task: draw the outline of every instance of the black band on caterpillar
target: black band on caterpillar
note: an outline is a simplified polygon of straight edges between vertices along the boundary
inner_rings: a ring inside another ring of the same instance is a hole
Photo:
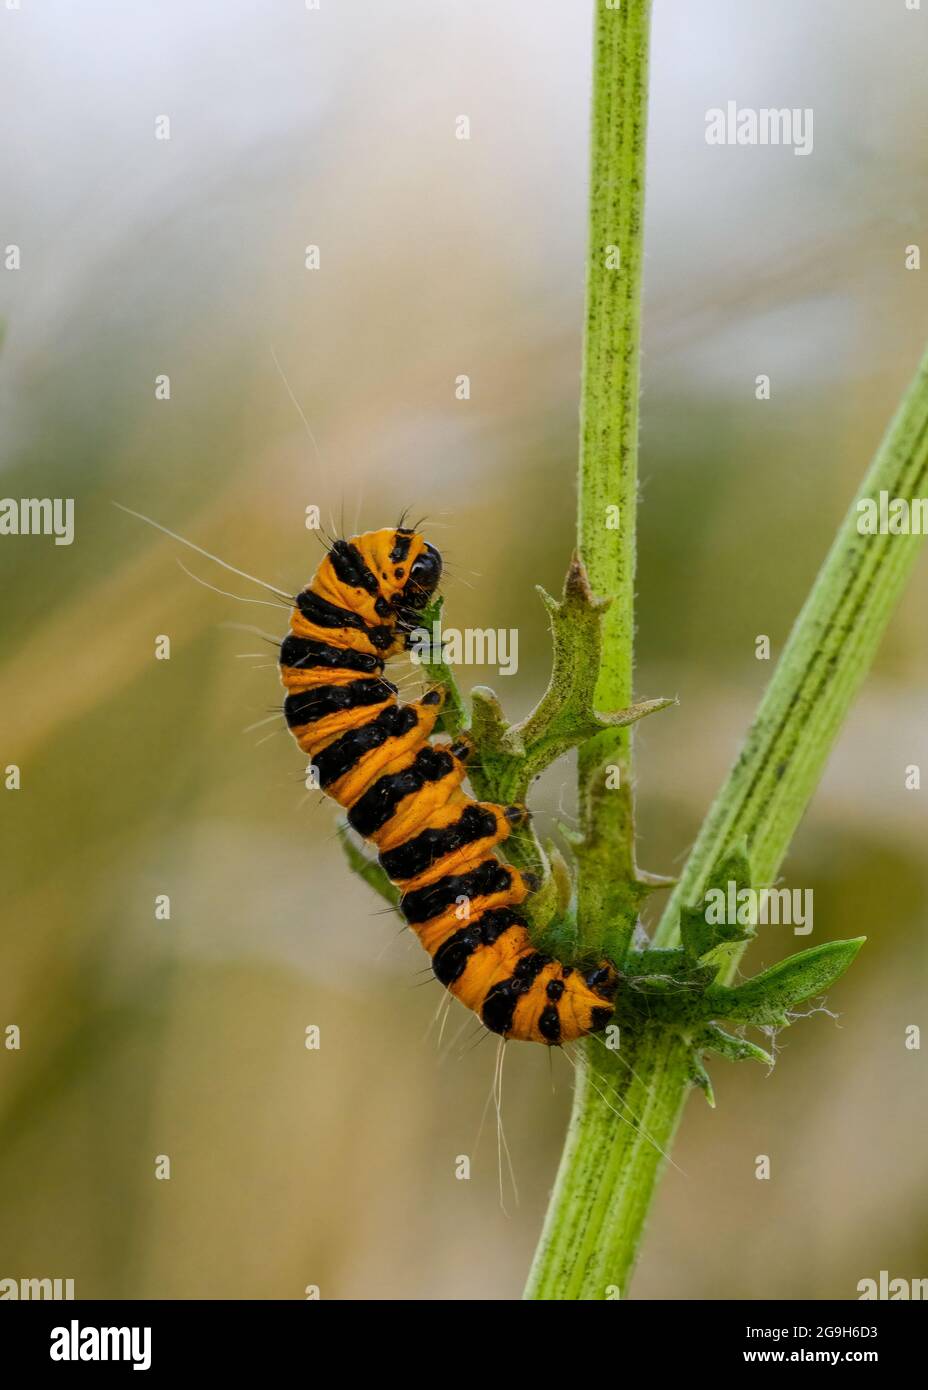
[[[492,811],[474,802],[466,805],[458,819],[443,827],[427,829],[397,848],[380,855],[380,864],[392,881],[403,881],[422,873],[440,859],[465,845],[493,835],[496,829],[496,818]]]
[[[455,765],[451,756],[442,750],[427,746],[417,753],[411,766],[400,772],[381,777],[353,804],[348,813],[349,824],[364,838],[370,839],[383,828],[395,813],[400,802],[422,790],[428,783],[437,783],[453,774]]]
[[[352,651],[309,639],[297,637],[291,633],[282,641],[280,649],[280,666],[298,669],[313,669],[320,668],[346,670],[377,674],[383,671],[384,663],[382,658],[365,653]]]

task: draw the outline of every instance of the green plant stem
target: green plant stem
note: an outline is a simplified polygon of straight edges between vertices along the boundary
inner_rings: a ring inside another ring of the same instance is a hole
[[[866,673],[918,553],[921,536],[858,534],[856,498],[797,621],[740,755],[714,803],[657,933],[656,947],[674,946],[679,905],[696,901],[722,848],[748,841],[759,881],[773,879],[855,694]],[[604,1299],[613,1287],[626,1292],[665,1153],[669,1150],[688,1089],[689,1071],[684,1039],[672,1033],[646,1030],[643,1039],[631,1039],[615,1054],[590,1039],[583,1054],[571,1128],[527,1293],[534,1298]],[[928,491],[928,360],[926,356],[886,435],[857,497],[877,497],[881,490],[909,502]],[[727,974],[733,974],[741,951],[734,952]],[[628,1123],[616,1119],[616,1109],[628,1116]]]
[[[573,1111],[563,1157],[542,1238],[530,1276],[526,1297],[547,1300],[601,1300],[624,1297],[659,1168],[669,1150],[680,1117],[679,1076],[687,1074],[689,1051],[681,1037],[653,1025],[621,1039],[620,1051],[609,1053],[599,1038],[583,1044],[587,1054],[578,1066]]]
[[[589,246],[581,419],[579,546],[594,593],[612,600],[596,701],[603,711],[629,704],[632,696],[639,336],[649,15],[649,0],[626,0],[618,10],[596,4]],[[919,537],[859,535],[852,506],[798,621],[735,766],[715,801],[658,930],[654,947],[675,947],[680,905],[698,901],[711,870],[724,850],[747,842],[757,882],[773,880],[851,702],[869,667],[918,551]],[[596,1300],[625,1296],[659,1176],[674,1137],[693,1072],[686,1035],[651,1024],[637,1030],[624,1029],[616,1051],[594,1037],[580,1048],[573,1113],[563,1156],[526,1292],[527,1298]],[[580,780],[586,853],[579,853],[582,938],[590,944],[611,901],[603,862],[611,850],[619,876],[635,874],[629,730],[609,730],[590,740],[580,751]],[[928,363],[926,359],[892,423],[859,495],[912,499],[928,488]],[[623,796],[600,794],[601,770],[612,758],[622,766]],[[605,269],[605,247],[619,247],[620,269]],[[619,507],[619,530],[606,526],[609,506]],[[726,973],[731,979],[742,950],[734,947]]]
[[[602,656],[595,696],[596,708],[607,713],[632,704],[642,257],[650,14],[651,0],[626,0],[619,8],[608,8],[599,0],[595,7],[588,248],[580,419],[578,548],[594,594],[610,602],[604,616]],[[598,952],[607,944],[618,959],[629,945],[634,912],[623,911],[605,888],[602,863],[606,848],[612,857],[615,882],[635,880],[630,728],[609,730],[589,740],[579,751],[580,827],[589,853],[578,853],[578,933],[582,946]],[[607,767],[618,768],[621,786],[601,795]],[[606,942],[608,922],[623,923]]]
[[[771,883],[818,780],[833,744],[851,704],[872,663],[883,634],[902,593],[924,538],[916,534],[859,534],[858,500],[877,497],[881,491],[909,502],[928,491],[928,358],[926,354],[850,507],[788,641],[735,766],[707,816],[654,940],[657,947],[677,944],[676,922],[680,903],[699,901],[709,869],[723,848],[748,840],[755,882]],[[727,975],[734,975],[741,952],[734,952]]]
[[[632,697],[637,473],[642,251],[650,0],[626,0],[621,8],[607,9],[601,2],[596,5],[592,115],[589,224],[586,283],[586,313],[581,391],[578,546],[592,590],[598,597],[612,601],[606,614],[596,707],[605,711],[629,706]],[[606,747],[625,747],[628,734],[608,734],[587,752],[592,762]]]

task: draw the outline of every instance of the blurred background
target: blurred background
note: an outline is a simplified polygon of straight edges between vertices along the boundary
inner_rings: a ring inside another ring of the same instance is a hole
[[[517,0],[306,7],[302,0],[23,2],[2,12],[1,244],[21,247],[21,269],[0,271],[3,495],[75,498],[75,544],[25,536],[0,543],[2,758],[22,768],[22,790],[5,793],[0,1027],[19,1026],[21,1050],[0,1049],[0,1277],[74,1277],[78,1298],[301,1298],[311,1283],[327,1298],[517,1298],[541,1224],[569,1109],[571,1066],[540,1048],[507,1048],[503,1114],[520,1193],[500,1206],[495,1123],[483,1117],[496,1055],[457,1004],[438,1043],[439,986],[416,987],[426,957],[340,859],[332,808],[303,790],[303,759],[271,713],[281,700],[269,644],[287,619],[253,602],[269,596],[113,508],[113,500],[147,514],[249,573],[293,591],[310,577],[321,551],[303,523],[308,504],[348,531],[391,524],[406,505],[448,557],[447,623],[519,629],[519,674],[464,668],[462,684],[491,683],[519,717],[544,688],[549,647],[535,583],[556,590],[572,550],[591,32],[589,7]],[[637,735],[641,864],[658,873],[678,869],[773,667],[754,656],[757,635],[770,636],[774,658],[925,343],[926,275],[905,269],[906,246],[927,242],[928,15],[884,0],[656,0],[647,220],[638,694],[681,699]],[[639,1298],[852,1298],[862,1277],[928,1275],[924,1052],[905,1049],[905,1027],[926,1024],[926,794],[904,789],[907,764],[928,770],[925,564],[921,564],[785,865],[783,884],[815,890],[812,939],[771,926],[746,959],[753,971],[800,945],[866,932],[867,949],[821,1013],[782,1036],[776,1071],[714,1063],[718,1110],[691,1098],[632,1291]],[[814,109],[814,153],[705,145],[705,111],[728,102]],[[548,773],[533,802],[543,832],[573,815],[572,767]],[[170,894],[171,920],[155,920],[155,895]],[[171,1157],[171,1181],[155,1181],[156,1155]],[[770,1155],[771,1180],[754,1178],[756,1155]],[[754,399],[759,373],[771,376],[772,399]],[[171,660],[153,659],[159,634],[171,638]],[[471,1180],[455,1179],[460,1154],[472,1156]],[[306,246],[320,247],[320,269],[304,268]]]

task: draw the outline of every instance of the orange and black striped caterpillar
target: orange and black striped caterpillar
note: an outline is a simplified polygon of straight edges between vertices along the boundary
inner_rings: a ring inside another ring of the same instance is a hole
[[[428,742],[444,703],[443,691],[434,688],[409,705],[397,702],[397,687],[382,677],[386,659],[405,651],[419,614],[434,594],[443,570],[439,552],[414,531],[400,525],[333,542],[312,580],[296,597],[289,633],[280,648],[280,672],[287,694],[283,707],[289,728],[315,768],[320,787],[342,807],[352,828],[378,849],[380,864],[401,893],[399,908],[431,958],[435,976],[491,1030],[507,1038],[557,1045],[603,1029],[612,1015],[618,976],[606,961],[585,974],[532,947],[524,917],[517,910],[532,889],[531,877],[500,861],[494,850],[527,815],[524,808],[476,801],[462,789],[470,746],[466,737],[442,745]]]

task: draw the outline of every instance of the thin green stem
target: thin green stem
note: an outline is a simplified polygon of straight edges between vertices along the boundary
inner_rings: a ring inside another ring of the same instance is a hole
[[[737,761],[707,817],[657,933],[655,945],[675,945],[680,903],[699,901],[709,869],[725,848],[747,840],[756,883],[771,882],[819,778],[847,711],[872,662],[882,634],[902,592],[923,538],[917,534],[860,534],[858,501],[881,494],[910,501],[928,490],[928,359],[926,355],[846,516],[793,631]],[[740,953],[732,958],[730,973],[734,972]]]

